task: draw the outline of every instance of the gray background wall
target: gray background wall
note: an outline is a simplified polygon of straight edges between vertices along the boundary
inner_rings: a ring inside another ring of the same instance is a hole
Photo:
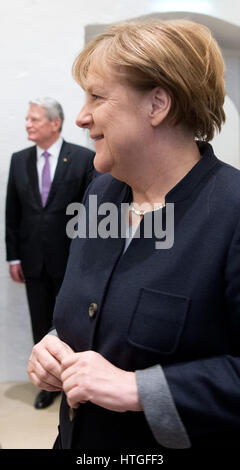
[[[84,44],[86,32],[91,25],[102,25],[153,13],[165,13],[169,11],[190,11],[218,18],[240,27],[240,4],[234,0],[187,1],[149,0],[120,0],[116,2],[109,0],[31,0],[9,0],[0,4],[0,61],[1,65],[0,114],[0,218],[2,222],[0,226],[0,381],[21,381],[27,379],[26,368],[32,345],[32,339],[24,286],[13,283],[9,278],[7,265],[5,261],[4,232],[4,212],[6,185],[11,154],[29,145],[25,134],[24,123],[29,99],[39,96],[53,96],[63,104],[66,117],[63,133],[64,139],[84,145],[90,145],[87,133],[77,128],[74,123],[77,114],[84,101],[83,93],[71,77],[71,68],[73,60]],[[220,138],[216,139],[215,146],[224,158],[239,167],[239,116],[238,112],[240,103],[239,86],[240,69],[238,53],[227,44],[225,38],[223,44],[227,67],[227,81],[229,96],[226,102],[226,109],[229,119]],[[232,151],[227,154],[224,150],[231,141]]]

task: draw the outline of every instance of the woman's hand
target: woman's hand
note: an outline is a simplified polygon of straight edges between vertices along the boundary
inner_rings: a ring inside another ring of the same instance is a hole
[[[62,371],[61,364],[62,360],[70,354],[72,355],[73,351],[69,346],[54,335],[48,334],[38,343],[34,346],[30,357],[27,371],[30,379],[34,384],[44,390],[51,391],[61,391],[62,389],[61,375]]]
[[[79,404],[89,401],[102,407],[113,411],[122,412],[130,410],[133,411],[141,411],[142,407],[139,401],[135,373],[122,370],[113,365],[99,354],[93,351],[87,351],[80,353],[74,353],[65,357],[62,361],[62,369],[61,380],[63,385],[63,389],[66,395],[69,406],[73,408],[78,408]]]

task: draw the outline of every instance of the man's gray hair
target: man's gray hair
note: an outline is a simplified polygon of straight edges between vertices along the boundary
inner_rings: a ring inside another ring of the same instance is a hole
[[[55,118],[60,118],[63,124],[64,118],[64,114],[63,109],[59,102],[58,102],[54,99],[49,97],[45,97],[43,98],[38,98],[34,100],[29,101],[29,105],[31,106],[36,105],[43,107],[45,110],[46,116],[50,121],[54,119]],[[62,124],[59,130],[61,131],[62,129]]]

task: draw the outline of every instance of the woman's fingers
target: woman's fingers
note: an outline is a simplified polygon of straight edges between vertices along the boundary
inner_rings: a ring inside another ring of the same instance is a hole
[[[62,388],[62,382],[60,378],[59,379],[60,375],[59,373],[57,378],[56,374],[56,366],[54,366],[54,371],[55,375],[51,374],[50,369],[51,371],[51,367],[48,369],[45,368],[45,364],[44,367],[41,362],[34,358],[32,362],[31,358],[30,357],[28,369],[28,374],[30,378],[34,383],[36,385],[41,388],[45,389],[47,384],[50,387],[54,387],[61,390]],[[46,357],[45,360],[46,362]]]
[[[70,347],[63,342],[58,337],[51,335],[46,335],[39,343],[34,346],[30,357],[27,371],[30,379],[33,383],[39,387],[49,391],[57,391],[62,389],[62,383],[61,376],[62,370],[61,361],[70,354],[72,355],[72,351]]]
[[[31,371],[30,376],[32,383],[43,390],[45,390],[51,392],[55,392],[62,391],[62,386],[59,386],[59,387],[51,385],[48,383],[40,380],[38,376],[33,372],[32,373]]]

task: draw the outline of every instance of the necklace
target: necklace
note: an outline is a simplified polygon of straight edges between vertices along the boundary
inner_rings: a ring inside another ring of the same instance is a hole
[[[148,212],[151,212],[148,210],[141,210],[141,209],[139,210],[135,208],[134,203],[131,203],[129,207],[129,210],[139,216],[143,216],[144,215]],[[152,211],[155,211],[160,209],[164,207],[164,205],[159,203],[160,204],[154,204],[155,207],[154,208]]]

